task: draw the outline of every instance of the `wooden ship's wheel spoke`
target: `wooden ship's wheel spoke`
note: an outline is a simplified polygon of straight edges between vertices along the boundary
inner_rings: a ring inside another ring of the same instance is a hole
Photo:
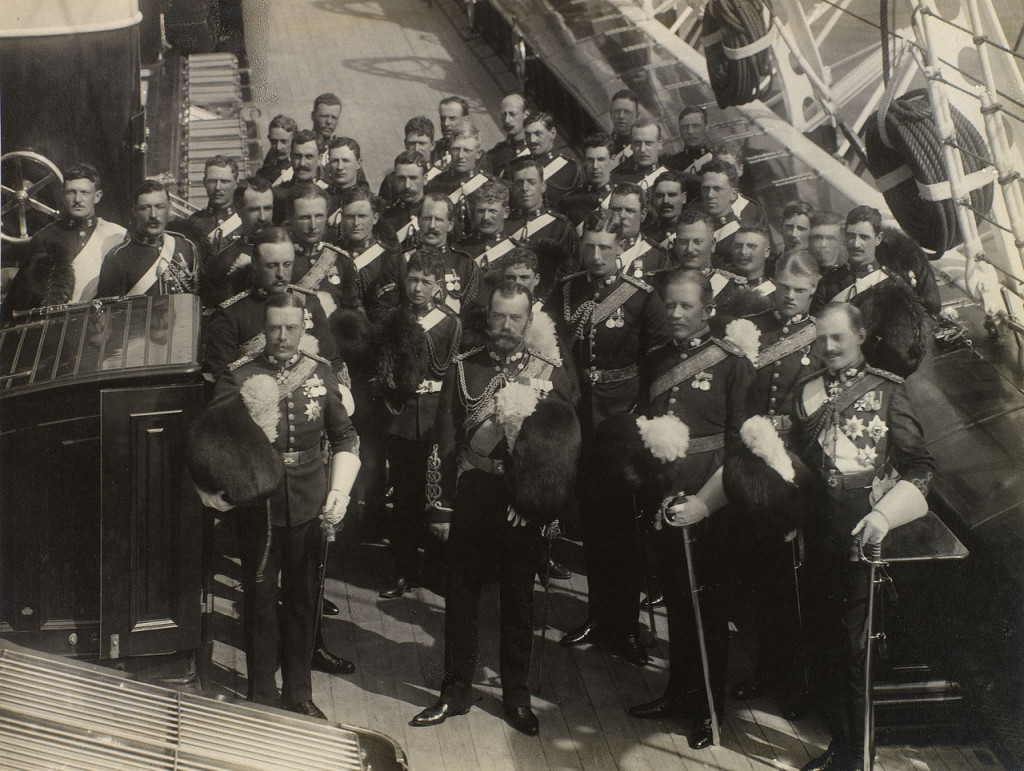
[[[53,204],[59,203],[63,178],[59,169],[46,156],[30,151],[14,151],[0,157],[0,176],[4,184],[0,185],[0,216],[5,217],[0,223],[0,239],[14,243],[20,243],[28,240],[52,219],[59,215],[59,211]],[[37,213],[45,216],[30,216],[30,213]]]

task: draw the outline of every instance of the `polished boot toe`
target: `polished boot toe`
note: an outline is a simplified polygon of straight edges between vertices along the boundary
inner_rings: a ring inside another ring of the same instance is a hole
[[[399,576],[391,585],[379,592],[378,597],[384,599],[394,599],[399,598],[409,591],[413,590],[413,584],[407,577]]]
[[[634,634],[628,634],[620,642],[618,648],[620,655],[635,666],[642,667],[647,665],[649,661],[647,652],[640,641],[638,635]]]
[[[534,712],[529,707],[510,707],[506,706],[504,709],[507,723],[518,731],[529,736],[536,736],[539,732],[539,722]]]
[[[856,771],[860,769],[862,764],[862,757],[859,751],[837,746],[834,742],[828,748],[824,754],[810,761],[802,767],[800,771]]]
[[[702,718],[696,722],[690,738],[690,746],[694,749],[703,749],[712,745],[714,741],[712,726],[712,722],[710,718]]]
[[[562,581],[569,580],[573,577],[573,573],[563,565],[552,560],[549,560],[546,568],[546,572],[549,579]]]
[[[567,647],[572,647],[596,642],[601,635],[601,631],[597,623],[589,620],[585,624],[565,634],[560,641],[560,645]]]
[[[755,672],[753,675],[740,683],[732,690],[731,696],[738,700],[747,700],[759,696],[767,690],[769,685],[769,678],[763,672]]]
[[[322,603],[322,614],[326,616],[336,616],[340,614],[340,610],[338,606],[326,598],[323,598]]]
[[[311,663],[312,668],[318,671],[326,672],[332,674],[340,674],[345,675],[354,673],[355,669],[355,663],[334,654],[325,648],[318,648],[313,655]]]
[[[283,699],[279,700],[279,706],[283,709],[299,714],[318,719],[327,720],[326,716],[317,706],[312,700],[306,700],[293,704]]]
[[[641,601],[641,608],[646,611],[647,610],[663,606],[665,602],[664,595],[660,592],[656,592],[651,595],[643,597]]]
[[[420,727],[432,726],[439,725],[450,717],[467,714],[468,709],[462,710],[457,710],[445,701],[441,700],[430,707],[426,708],[418,714],[410,721],[410,725]]]
[[[660,719],[674,717],[690,717],[694,711],[691,698],[663,696],[653,701],[631,707],[628,711],[630,716],[640,719]]]

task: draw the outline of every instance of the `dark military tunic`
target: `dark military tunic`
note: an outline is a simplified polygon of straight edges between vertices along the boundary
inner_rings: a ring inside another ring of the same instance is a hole
[[[409,241],[410,237],[415,234],[423,199],[412,204],[408,204],[401,200],[396,201],[381,214],[381,220],[395,236],[395,243],[404,244]]]
[[[252,285],[252,259],[254,251],[254,238],[243,234],[231,240],[219,250],[206,267],[203,277],[202,291],[204,307],[216,307],[225,300],[236,295]]]
[[[652,354],[648,416],[675,415],[689,428],[689,446],[685,458],[673,463],[667,486],[656,491],[649,505],[657,506],[661,497],[679,493],[695,496],[721,467],[728,447],[740,441],[739,434],[743,422],[752,414],[751,387],[755,377],[753,364],[735,348],[712,337],[706,329],[686,341],[675,341]],[[701,593],[702,618],[708,651],[711,684],[719,719],[724,706],[728,645],[728,619],[724,586],[727,582],[733,514],[727,506],[691,527],[696,574],[703,589]],[[664,695],[685,700],[690,692],[705,693],[685,552],[683,528],[666,525],[655,535],[659,554],[660,576],[665,593],[669,624],[669,681]]]
[[[444,378],[435,431],[437,444],[429,462],[428,493],[436,522],[450,519],[451,527],[448,543],[448,574],[445,616],[445,673],[440,697],[459,711],[472,704],[472,680],[476,668],[480,585],[497,574],[500,590],[500,654],[503,703],[509,707],[529,707],[530,699],[528,680],[533,639],[532,612],[533,587],[541,548],[541,531],[536,525],[514,527],[507,519],[509,500],[503,475],[510,458],[509,439],[494,412],[494,395],[511,382],[531,387],[543,395],[556,394],[572,405],[577,394],[570,374],[556,361],[522,348],[506,360],[480,347],[456,358]]]
[[[285,465],[283,484],[264,502],[232,512],[238,529],[243,571],[244,619],[250,700],[273,706],[278,696],[274,677],[280,660],[283,681],[282,698],[293,706],[312,698],[311,667],[318,584],[317,566],[323,547],[323,535],[317,519],[326,498],[328,479],[320,438],[325,432],[333,453],[358,453],[359,440],[341,400],[340,384],[326,361],[299,353],[284,367],[262,356],[240,360],[216,384],[214,403],[248,394],[269,392],[270,404],[263,405],[269,416],[278,418],[272,427],[262,426]]]
[[[574,226],[579,226],[586,218],[590,214],[600,208],[607,208],[611,195],[612,183],[599,187],[595,187],[588,184],[570,193],[563,197],[558,207],[560,213],[567,217]]]
[[[667,222],[663,221],[658,217],[644,224],[642,228],[642,234],[654,243],[664,249],[669,249],[675,237],[679,217]]]
[[[562,198],[585,183],[585,179],[578,161],[570,155],[552,152],[533,158],[544,166],[545,198],[548,206],[557,209]]]
[[[579,270],[579,236],[576,229],[566,217],[555,211],[546,208],[535,212],[513,212],[506,229],[518,243],[532,247],[537,253],[541,280],[536,294],[543,299],[560,278]]]
[[[216,210],[209,205],[203,209],[192,214],[187,220],[188,225],[194,232],[203,234],[207,241],[216,249],[222,248],[234,237],[241,225],[241,220],[231,204],[220,210]]]
[[[529,156],[529,151],[524,140],[515,140],[506,138],[487,151],[485,155],[494,174],[500,179],[510,179],[511,175],[509,167],[514,159]]]
[[[754,389],[757,414],[766,415],[771,419],[785,440],[789,435],[795,387],[810,374],[820,368],[820,361],[814,348],[816,330],[814,318],[805,313],[785,319],[776,309],[769,309],[747,318],[760,330],[760,352],[757,363],[757,373]]]
[[[264,159],[263,164],[256,174],[268,181],[271,185],[276,187],[284,182],[289,181],[292,177],[292,166],[290,157],[279,159],[274,158],[271,152],[268,152]]]
[[[320,242],[313,246],[295,244],[296,252],[292,277],[293,283],[302,288],[315,291],[328,318],[337,310],[355,310],[361,307],[358,280],[354,264],[343,251],[332,245],[325,242]]]
[[[645,279],[670,267],[671,261],[666,251],[644,236],[640,236],[634,239],[630,239],[623,243],[623,248],[620,258],[623,273],[638,279]]]
[[[503,257],[516,247],[516,242],[509,237],[510,232],[507,225],[500,232],[490,236],[486,236],[473,232],[458,241],[456,247],[471,256],[484,273],[501,264]]]
[[[154,295],[180,293],[197,293],[199,286],[198,269],[199,265],[196,247],[187,237],[171,231],[167,231],[156,238],[152,238],[136,233],[109,252],[103,261],[96,293],[96,297],[117,297],[132,294]]]
[[[858,267],[850,263],[838,266],[822,278],[812,300],[811,313],[819,313],[829,302],[850,302],[859,306],[878,288],[902,280],[892,271],[873,262],[871,264]]]
[[[654,166],[642,167],[637,163],[635,157],[630,157],[624,161],[612,171],[611,177],[613,184],[630,183],[639,185],[645,192],[652,187],[656,178],[668,170],[664,165],[656,164]]]
[[[443,290],[446,303],[457,313],[463,313],[465,308],[477,301],[480,288],[480,270],[472,258],[464,252],[453,247],[445,246],[441,250],[445,266]],[[402,253],[392,253],[382,267],[382,272],[375,298],[376,306],[393,307],[399,305],[404,294],[404,284],[408,263],[415,249],[410,249]]]
[[[712,159],[712,150],[704,145],[696,148],[686,148],[676,153],[663,158],[662,163],[670,169],[683,173],[696,174],[704,164]]]
[[[372,237],[357,245],[342,244],[343,255],[350,260],[356,272],[360,300],[364,308],[369,308],[375,303],[375,293],[379,285],[385,266],[390,259],[394,259],[394,249]]]

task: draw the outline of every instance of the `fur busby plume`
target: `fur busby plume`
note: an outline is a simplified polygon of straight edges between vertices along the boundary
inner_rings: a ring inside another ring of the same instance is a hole
[[[889,371],[902,377],[907,377],[917,369],[927,352],[927,315],[913,291],[904,284],[893,283],[878,288],[867,296],[861,306],[867,333],[866,339],[862,349],[866,360],[872,366]]]
[[[549,314],[543,311],[535,311],[532,318],[532,322],[526,334],[525,341],[527,348],[551,360],[561,364],[562,358],[555,325]]]
[[[377,343],[375,330],[367,316],[362,312],[343,308],[335,311],[328,319],[331,331],[336,342],[341,356],[350,368],[358,372],[372,371],[373,363],[373,354]]]
[[[762,312],[772,307],[770,296],[765,296],[753,289],[746,288],[738,291],[730,292],[724,303],[716,303],[715,311],[718,323],[724,325],[728,320],[745,318]]]
[[[814,487],[814,476],[803,464],[788,453],[774,427],[766,417],[756,416],[746,420],[741,430],[742,443],[725,460],[723,471],[723,484],[727,497],[756,528],[778,532],[787,532],[801,525],[810,509],[810,502]]]
[[[378,350],[377,371],[381,384],[385,389],[397,391],[401,394],[413,394],[428,371],[428,350],[426,334],[413,312],[409,309],[400,307],[390,310],[382,317],[379,328],[380,344]]]
[[[738,348],[750,361],[756,365],[760,346],[760,330],[750,321],[746,319],[737,319],[728,323],[725,329],[725,340]]]
[[[581,441],[580,427],[574,408],[561,397],[550,395],[541,401],[533,412],[523,422],[511,456],[511,462],[505,477],[511,504],[518,513],[534,525],[546,525],[557,518],[574,486]]]
[[[284,474],[284,469],[279,455],[273,448],[262,430],[256,425],[241,398],[233,397],[228,401],[215,404],[205,409],[190,426],[186,443],[185,460],[187,470],[194,484],[199,488],[210,493],[223,492],[226,499],[236,506],[269,496],[280,484]],[[269,377],[274,393],[274,416],[276,420],[276,384]]]

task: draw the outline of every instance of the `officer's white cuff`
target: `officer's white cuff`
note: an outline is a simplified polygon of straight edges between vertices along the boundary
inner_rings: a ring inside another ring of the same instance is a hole
[[[901,480],[882,497],[873,508],[884,516],[892,529],[908,523],[924,516],[928,510],[928,505],[924,496],[916,486],[907,480]]]

